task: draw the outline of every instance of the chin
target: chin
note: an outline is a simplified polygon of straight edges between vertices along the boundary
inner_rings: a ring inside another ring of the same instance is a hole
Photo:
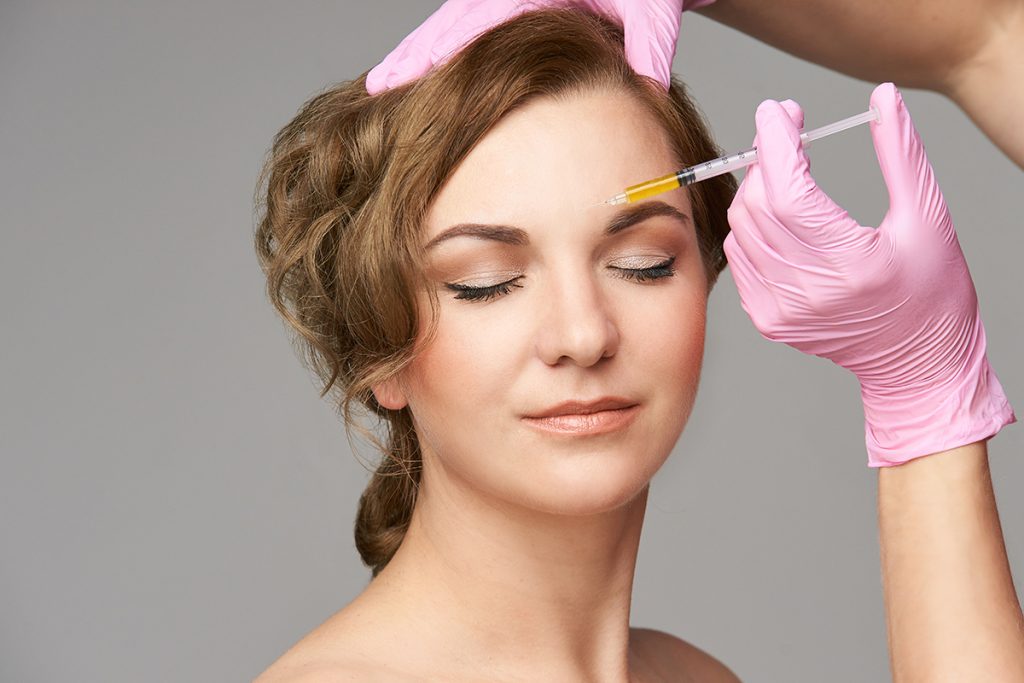
[[[573,516],[595,515],[615,510],[629,503],[647,487],[654,475],[668,457],[668,450],[662,455],[622,451],[612,454],[582,454],[537,468],[526,482],[530,490],[519,492],[523,505],[543,513]]]

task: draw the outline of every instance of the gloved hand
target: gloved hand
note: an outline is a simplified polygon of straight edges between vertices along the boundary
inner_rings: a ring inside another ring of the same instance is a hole
[[[870,124],[876,152],[890,196],[890,209],[877,229],[861,226],[817,187],[809,172],[809,162],[798,138],[804,115],[796,103],[765,101],[756,111],[758,163],[749,168],[728,214],[732,230],[723,246],[744,308],[763,337],[827,359],[853,372],[861,384],[869,467],[884,467],[988,438],[1017,419],[986,357],[986,337],[975,289],[948,211],[917,132],[897,88],[888,83],[878,86],[870,97],[882,120]]]
[[[624,26],[625,50],[628,62],[640,75],[651,76],[668,89],[682,11],[712,4],[712,0],[449,0],[408,36],[379,64],[369,72],[366,82],[368,94],[373,95],[421,77],[433,66],[442,62],[489,28],[528,11],[552,7],[577,7],[607,16]]]

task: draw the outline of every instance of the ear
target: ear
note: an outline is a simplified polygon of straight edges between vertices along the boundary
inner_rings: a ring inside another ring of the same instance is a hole
[[[372,391],[376,400],[383,408],[391,410],[400,410],[408,405],[408,401],[397,377],[395,377],[372,386]]]

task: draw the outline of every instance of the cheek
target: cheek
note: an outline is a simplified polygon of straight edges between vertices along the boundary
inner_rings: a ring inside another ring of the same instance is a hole
[[[504,395],[514,374],[522,330],[513,317],[499,315],[496,307],[493,312],[474,310],[474,304],[442,302],[439,322],[434,336],[418,352],[406,375],[410,405],[413,413],[425,419],[432,413],[439,419],[464,412],[466,408],[492,405]]]
[[[497,444],[512,444],[514,435],[508,433],[514,426],[509,418],[509,390],[521,375],[524,338],[523,326],[516,324],[516,318],[500,314],[498,305],[486,311],[476,304],[443,302],[436,334],[418,352],[406,375],[407,397],[426,468],[434,473],[438,463],[444,463],[445,477],[455,476],[461,481],[508,496],[514,494],[507,488],[523,478],[514,458],[492,458]]]
[[[670,301],[647,311],[640,329],[650,330],[649,334],[641,336],[635,350],[630,373],[645,390],[649,401],[651,425],[647,440],[653,454],[659,454],[652,462],[658,467],[664,462],[684,430],[696,401],[701,377],[705,342],[707,297],[700,288],[687,286],[672,296]]]
[[[641,302],[634,301],[629,310],[626,327],[634,337],[636,353],[640,356],[637,360],[637,367],[650,376],[672,378],[674,386],[686,385],[696,381],[702,364],[706,326],[707,297],[704,288],[704,279],[685,277],[663,296],[653,297]]]
[[[673,375],[682,394],[682,403],[688,413],[695,398],[702,372],[706,325],[706,297],[699,302],[693,302],[691,310],[680,316],[680,322],[675,345],[675,365]],[[666,356],[673,357],[670,352],[666,349]]]
[[[670,358],[674,357],[683,368],[698,365],[702,359],[706,327],[706,296],[689,296],[682,301],[680,307],[665,322],[664,348],[658,350]]]

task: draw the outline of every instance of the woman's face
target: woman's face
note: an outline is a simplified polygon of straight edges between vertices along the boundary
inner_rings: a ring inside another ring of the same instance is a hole
[[[426,486],[448,485],[548,513],[587,514],[617,508],[641,492],[667,457],[690,415],[699,380],[705,335],[706,281],[686,190],[677,190],[627,206],[594,206],[628,185],[673,171],[678,164],[657,121],[626,93],[597,91],[562,101],[540,99],[509,115],[473,149],[438,195],[424,223],[429,275],[441,300],[436,332],[398,381],[377,388],[377,398],[389,408],[410,406],[427,472],[438,471],[443,482],[427,479]]]

